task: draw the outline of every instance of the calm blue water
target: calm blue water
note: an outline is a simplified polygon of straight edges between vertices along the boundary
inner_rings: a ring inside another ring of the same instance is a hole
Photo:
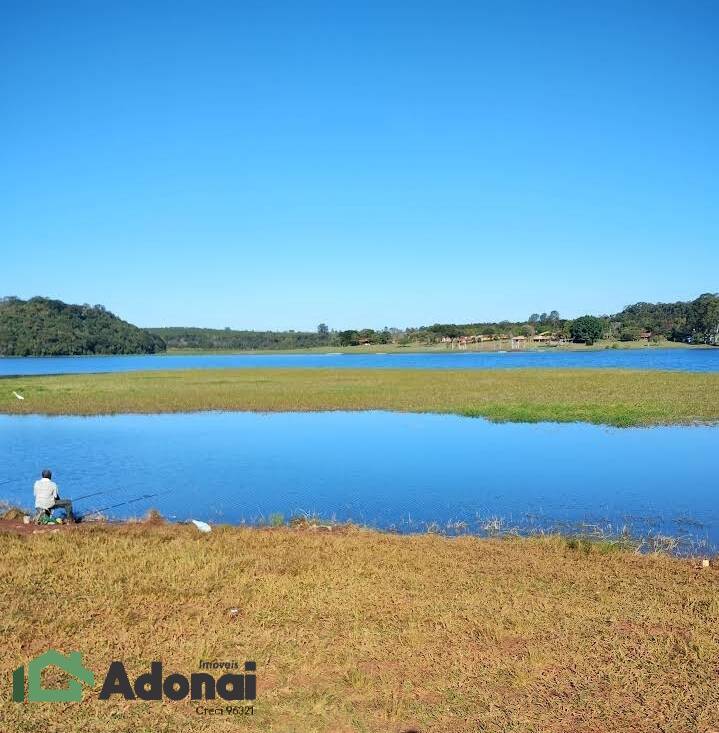
[[[0,497],[27,507],[32,501],[31,484],[44,466],[53,468],[62,493],[70,498],[102,490],[109,493],[76,503],[84,513],[161,490],[171,493],[104,511],[111,517],[141,516],[150,506],[177,520],[195,518],[215,522],[257,522],[276,512],[288,517],[305,513],[403,531],[423,531],[434,522],[441,531],[484,532],[498,524],[505,529],[573,531],[582,522],[618,533],[625,525],[635,535],[667,534],[719,548],[719,515],[716,472],[709,470],[719,447],[719,427],[688,427],[617,429],[580,424],[497,424],[462,417],[375,412],[335,413],[204,413],[181,415],[46,418],[0,416],[0,449],[3,456]]]
[[[260,355],[240,354],[52,357],[0,358],[0,375],[17,375],[138,371],[144,370],[283,367],[382,368],[477,369],[543,367],[590,368],[619,368],[693,371],[698,372],[719,371],[719,349],[670,348],[664,349],[609,349],[598,351],[563,351],[548,349],[543,351],[474,353],[470,352],[366,354],[264,354]]]

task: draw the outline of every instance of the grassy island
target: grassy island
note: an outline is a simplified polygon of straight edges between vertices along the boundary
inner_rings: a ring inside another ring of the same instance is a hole
[[[483,417],[498,421],[577,421],[622,426],[705,423],[719,421],[719,373],[700,373],[589,369],[425,370],[404,369],[218,369],[0,378],[0,411],[11,414],[80,415],[131,413],[187,412],[209,410],[244,411],[281,411],[380,410],[447,413]]]

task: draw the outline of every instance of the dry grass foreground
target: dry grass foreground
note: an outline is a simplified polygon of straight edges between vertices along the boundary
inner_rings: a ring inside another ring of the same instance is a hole
[[[27,413],[88,415],[95,414],[181,412],[208,410],[251,411],[348,410],[380,409],[413,412],[440,412],[484,417],[500,421],[580,421],[625,426],[719,421],[719,373],[575,369],[435,370],[363,369],[269,369],[231,369],[6,378],[0,379],[0,412],[15,414]],[[22,401],[13,396],[14,391],[26,398]]]
[[[131,525],[26,536],[0,535],[2,598],[2,730],[6,733],[264,731],[291,733],[406,730],[569,733],[706,731],[719,726],[719,599],[716,593],[719,571],[688,560],[576,549],[560,538],[492,540],[392,535],[356,530],[338,532],[221,528],[202,536],[191,527]],[[258,696],[253,717],[200,716],[191,702],[98,701],[97,694],[112,659],[123,660],[132,679],[149,669],[151,659],[163,661],[165,673],[197,671],[199,660],[256,660],[258,667]],[[82,650],[84,663],[96,673],[96,684],[80,704],[10,703],[10,671],[51,647],[66,652]]]

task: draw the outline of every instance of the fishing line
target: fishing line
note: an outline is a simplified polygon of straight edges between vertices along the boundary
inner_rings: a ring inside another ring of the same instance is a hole
[[[72,501],[76,502],[84,499],[103,494],[109,493],[115,489],[108,489],[88,494],[78,497],[72,499]]]

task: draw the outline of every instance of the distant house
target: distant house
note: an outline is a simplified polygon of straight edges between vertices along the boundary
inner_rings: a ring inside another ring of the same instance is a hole
[[[638,337],[642,340],[649,341],[652,335],[652,331],[642,331]]]
[[[476,344],[491,341],[496,339],[496,337],[489,335],[462,335],[464,336],[451,337],[445,336],[440,339],[440,342],[447,345],[453,349],[456,347],[465,350],[468,344]]]
[[[548,332],[544,332],[536,335],[532,337],[533,343],[548,343],[553,340],[552,335]]]
[[[527,340],[525,336],[511,336],[511,345],[512,349],[521,349],[525,347]]]
[[[491,340],[491,336],[481,335],[471,335],[464,337],[467,343],[480,343]]]
[[[358,340],[359,345],[369,345],[371,344],[371,340],[368,338],[363,338]]]

